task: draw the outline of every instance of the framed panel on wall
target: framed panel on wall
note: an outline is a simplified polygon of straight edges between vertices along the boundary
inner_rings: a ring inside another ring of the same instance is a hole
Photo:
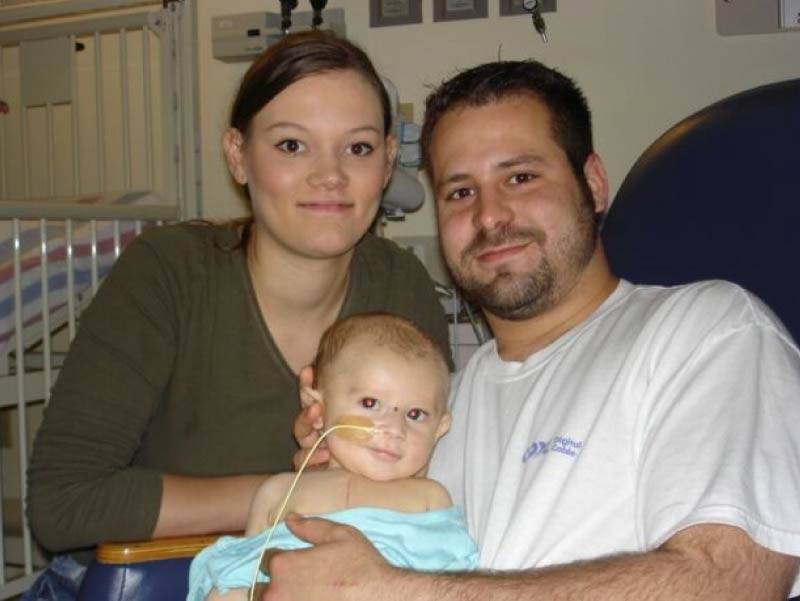
[[[487,0],[434,0],[434,21],[445,21],[469,19],[488,17]]]
[[[376,27],[422,23],[422,0],[370,0],[370,27]]]

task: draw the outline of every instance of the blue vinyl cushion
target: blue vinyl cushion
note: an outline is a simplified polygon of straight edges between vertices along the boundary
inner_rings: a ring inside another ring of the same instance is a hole
[[[192,557],[186,558],[164,559],[125,564],[106,564],[95,561],[91,562],[79,592],[78,601],[180,601],[185,600],[188,592],[188,575]]]
[[[798,241],[800,237],[800,78],[755,88],[727,98],[709,106],[675,125],[642,154],[623,182],[603,226],[602,235],[612,268],[618,275],[638,283],[670,285],[704,279],[726,279],[737,283],[758,295],[778,314],[796,340],[800,340],[800,289]]]

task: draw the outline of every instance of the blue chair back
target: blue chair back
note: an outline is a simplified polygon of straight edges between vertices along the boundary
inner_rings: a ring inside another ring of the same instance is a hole
[[[671,128],[644,152],[621,185],[603,227],[602,235],[612,268],[619,275],[637,283],[673,285],[703,279],[726,279],[737,283],[758,295],[778,314],[796,340],[800,340],[800,178],[795,170],[800,166],[800,78],[768,85],[742,92],[710,105]]]

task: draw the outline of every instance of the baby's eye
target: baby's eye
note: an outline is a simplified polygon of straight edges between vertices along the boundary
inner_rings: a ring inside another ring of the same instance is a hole
[[[423,422],[428,416],[428,412],[418,408],[415,408],[408,411],[407,415],[408,419],[418,422]]]
[[[366,397],[361,399],[361,404],[364,408],[369,409],[380,409],[380,402],[378,399],[370,397]]]
[[[286,139],[276,144],[276,148],[288,154],[296,154],[304,149],[303,143],[296,139]]]
[[[358,143],[351,144],[348,149],[348,153],[358,156],[366,156],[372,153],[374,149],[372,145],[366,142],[356,142]]]

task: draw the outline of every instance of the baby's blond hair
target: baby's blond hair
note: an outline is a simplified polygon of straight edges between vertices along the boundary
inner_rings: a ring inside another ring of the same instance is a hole
[[[338,355],[348,344],[359,338],[365,337],[378,346],[385,347],[405,358],[428,359],[437,363],[442,376],[445,398],[449,385],[449,374],[446,359],[440,346],[415,324],[406,318],[383,312],[368,312],[349,316],[334,323],[323,333],[314,363],[316,388],[325,375],[325,371]]]

